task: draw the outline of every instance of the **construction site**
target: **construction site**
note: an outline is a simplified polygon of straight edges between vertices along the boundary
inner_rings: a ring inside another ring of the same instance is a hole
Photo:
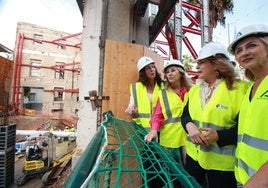
[[[1,65],[0,82],[1,140],[3,140],[1,150],[1,164],[0,187],[71,187],[148,187],[147,183],[152,179],[146,179],[146,173],[152,173],[156,177],[160,177],[165,183],[165,187],[173,187],[172,182],[178,180],[186,187],[199,187],[195,180],[187,174],[183,168],[172,161],[169,156],[156,142],[152,142],[150,146],[144,142],[143,138],[147,131],[132,122],[130,117],[124,112],[129,102],[129,84],[137,81],[138,75],[136,63],[141,56],[148,56],[155,60],[155,64],[158,70],[162,70],[164,61],[172,59],[182,60],[182,52],[185,48],[194,60],[198,57],[196,50],[212,39],[211,27],[209,17],[209,0],[203,0],[190,2],[177,0],[138,0],[102,1],[76,0],[83,19],[82,33],[71,34],[37,25],[21,22],[17,23],[16,42],[14,52],[1,46],[1,52],[10,55],[0,58]],[[15,144],[19,142],[24,142],[28,139],[34,145],[40,139],[46,140],[41,158],[32,158],[23,151],[17,156]],[[145,169],[142,165],[144,159],[149,160],[156,165],[155,169]],[[189,38],[194,35],[199,37],[198,45],[191,43]],[[193,70],[188,70],[189,75],[195,80],[197,74]],[[41,180],[31,186],[31,179],[37,179]],[[25,177],[20,180],[18,176],[18,169]],[[17,168],[16,161],[23,161],[19,166],[25,170]],[[159,154],[161,158],[156,158],[154,153]]]

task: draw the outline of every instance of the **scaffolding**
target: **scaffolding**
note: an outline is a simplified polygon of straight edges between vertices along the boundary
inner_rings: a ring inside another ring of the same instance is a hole
[[[66,47],[81,48],[81,41],[77,44],[69,44],[62,41],[64,41],[69,38],[78,36],[82,34],[81,32],[79,33],[73,34],[62,37],[52,40],[46,40],[35,38],[28,37],[26,36],[22,33],[18,33],[17,45],[16,48],[15,53],[14,72],[13,79],[11,103],[17,110],[18,112],[21,107],[20,96],[22,94],[21,77],[22,68],[27,67],[39,69],[49,69],[54,70],[60,72],[66,71],[70,71],[74,74],[75,73],[80,73],[80,62],[78,62],[66,63],[62,65],[44,66],[38,66],[30,64],[24,63],[23,60],[23,53],[25,41],[28,40],[33,41],[33,43],[43,44],[44,43],[57,45],[60,49],[65,49]],[[59,92],[78,93],[80,89],[76,88],[73,88],[73,82],[72,84],[72,88],[62,89],[60,91],[56,89],[45,89],[44,92]]]
[[[200,36],[200,46],[203,46],[204,44],[209,42],[209,19],[208,0],[197,0],[195,5],[181,0],[177,0],[176,4],[171,8],[169,14],[165,18],[159,29],[161,29],[156,38],[152,38],[151,41],[156,47],[163,55],[164,59],[169,60],[171,55],[173,59],[177,59],[182,60],[182,47],[183,43],[187,48],[194,59],[198,58],[197,57],[196,47],[192,44],[189,38],[189,34],[196,36]],[[166,51],[165,48],[162,48],[163,45],[168,47],[169,52]],[[158,11],[157,15],[160,17],[160,12]]]

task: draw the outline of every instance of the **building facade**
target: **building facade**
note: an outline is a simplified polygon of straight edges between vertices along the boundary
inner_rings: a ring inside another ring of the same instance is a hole
[[[14,69],[12,91],[12,97],[11,102],[19,109],[30,109],[50,114],[54,112],[63,112],[66,114],[73,114],[78,107],[78,86],[80,70],[81,52],[81,33],[71,34],[65,32],[59,31],[44,27],[22,22],[18,22],[16,36],[17,34],[14,53],[15,57],[14,62]]]

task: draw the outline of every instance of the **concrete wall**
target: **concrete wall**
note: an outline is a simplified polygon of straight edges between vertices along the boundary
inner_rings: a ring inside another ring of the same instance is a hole
[[[83,24],[82,45],[81,68],[79,87],[79,100],[80,104],[78,113],[79,119],[77,127],[77,148],[78,146],[77,158],[74,155],[73,159],[74,161],[78,158],[94,135],[97,129],[97,111],[92,109],[90,102],[84,100],[84,97],[89,96],[89,91],[96,90],[94,91],[99,91],[99,75],[101,70],[100,66],[101,58],[101,51],[103,48],[100,41],[101,37],[102,15],[102,1],[95,1],[87,0],[84,5],[83,18],[84,16]]]
[[[144,17],[137,17],[134,15],[134,1],[118,0],[114,0],[116,1],[109,1],[108,5],[107,26],[107,39],[115,40],[124,42],[128,42],[132,43],[141,44],[145,46],[149,46],[149,28],[148,9]]]
[[[82,153],[94,135],[100,122],[102,115],[100,109],[93,109],[90,101],[85,101],[84,97],[89,96],[89,91],[97,91],[98,96],[102,95],[103,83],[103,79],[105,79],[104,71],[105,65],[104,59],[105,55],[105,41],[106,39],[123,42],[141,44],[148,47],[149,35],[149,20],[147,16],[140,18],[133,15],[134,9],[134,0],[130,1],[122,0],[116,0],[110,1],[106,0],[102,1],[96,1],[86,0],[84,3],[83,18],[82,53],[80,90],[79,97],[80,101],[79,122],[78,120],[77,134],[78,136],[77,141],[78,149],[81,153],[77,152],[77,157]],[[128,55],[131,60],[131,52],[124,55]],[[118,58],[118,54],[114,54],[114,59]],[[118,62],[125,62],[121,58]],[[148,16],[148,11],[144,14]],[[140,56],[144,55],[142,51]],[[120,57],[124,57],[121,53]],[[115,69],[119,67],[111,67]]]

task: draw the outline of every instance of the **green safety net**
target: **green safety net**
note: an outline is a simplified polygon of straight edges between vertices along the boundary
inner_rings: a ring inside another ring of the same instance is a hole
[[[88,155],[94,156],[93,152],[96,151],[97,153],[94,163],[88,175],[82,180],[76,179],[85,173],[81,171],[82,166],[75,169],[71,179],[67,180],[65,187],[71,187],[81,185],[80,187],[94,188],[101,187],[131,187],[135,188],[140,187],[165,187],[169,188],[182,186],[186,188],[196,188],[201,187],[184,169],[182,165],[173,160],[170,153],[162,147],[155,141],[148,143],[143,140],[147,132],[144,128],[134,123],[120,119],[114,117],[111,111],[104,114],[104,120],[101,125],[104,134],[99,134],[94,143],[88,147]],[[102,135],[102,140],[98,147],[96,140]],[[95,147],[99,148],[97,151]],[[82,181],[81,183],[77,181]]]

